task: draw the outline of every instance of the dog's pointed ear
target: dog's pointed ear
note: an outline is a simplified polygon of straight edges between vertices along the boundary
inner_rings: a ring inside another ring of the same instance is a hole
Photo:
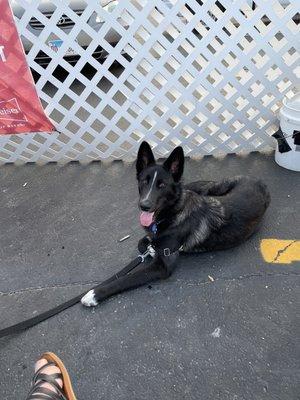
[[[180,180],[183,173],[184,167],[184,155],[183,148],[180,146],[174,149],[163,165],[165,169],[171,172],[173,176],[174,181],[177,182]]]
[[[149,166],[155,164],[155,161],[153,153],[149,144],[145,141],[143,141],[140,146],[139,149],[137,157],[136,166],[137,176],[141,173],[143,169],[147,168]]]

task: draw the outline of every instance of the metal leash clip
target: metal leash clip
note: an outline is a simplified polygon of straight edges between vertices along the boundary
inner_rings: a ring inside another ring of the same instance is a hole
[[[145,260],[150,254],[149,250],[146,250],[143,254],[139,254],[138,257],[142,258],[141,259],[142,264]]]
[[[156,252],[152,245],[148,245],[147,250],[148,251],[150,256],[153,258],[155,257],[156,253]]]

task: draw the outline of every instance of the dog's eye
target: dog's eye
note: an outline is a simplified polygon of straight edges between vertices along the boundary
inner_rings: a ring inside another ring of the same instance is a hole
[[[161,182],[158,182],[158,188],[165,188],[166,186],[166,185],[163,181],[159,181]]]

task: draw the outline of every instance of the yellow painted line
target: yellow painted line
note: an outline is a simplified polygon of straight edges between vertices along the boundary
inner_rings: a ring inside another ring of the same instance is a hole
[[[271,263],[289,264],[293,262],[300,261],[300,240],[289,240],[267,239],[263,239],[260,245],[260,249],[263,257],[266,262]]]

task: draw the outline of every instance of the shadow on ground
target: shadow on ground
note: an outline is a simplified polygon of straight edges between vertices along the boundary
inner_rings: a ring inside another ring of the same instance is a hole
[[[268,184],[272,195],[272,202],[260,232],[245,244],[232,250],[195,256],[183,256],[175,274],[168,280],[114,297],[92,310],[79,305],[19,335],[0,340],[1,362],[1,399],[25,399],[30,383],[33,363],[43,351],[50,350],[61,356],[70,370],[79,399],[133,400],[200,399],[241,400],[268,399],[295,400],[299,394],[299,363],[296,326],[299,309],[299,263],[285,264],[265,264],[259,250],[260,240],[265,238],[300,239],[300,233],[297,211],[300,205],[300,180],[298,174],[279,168],[270,156],[252,154],[245,158],[230,156],[221,161],[208,156],[200,161],[188,160],[185,173],[186,181],[198,179],[217,179],[239,174],[259,176]],[[136,243],[143,233],[138,225],[137,196],[134,167],[115,162],[109,165],[94,163],[87,166],[72,163],[63,167],[48,165],[43,167],[28,165],[23,167],[5,166],[0,168],[0,293],[0,326],[4,327],[49,308],[87,289],[94,283],[103,280],[129,261],[136,252]],[[118,239],[128,234],[132,236],[126,241],[119,244]]]

